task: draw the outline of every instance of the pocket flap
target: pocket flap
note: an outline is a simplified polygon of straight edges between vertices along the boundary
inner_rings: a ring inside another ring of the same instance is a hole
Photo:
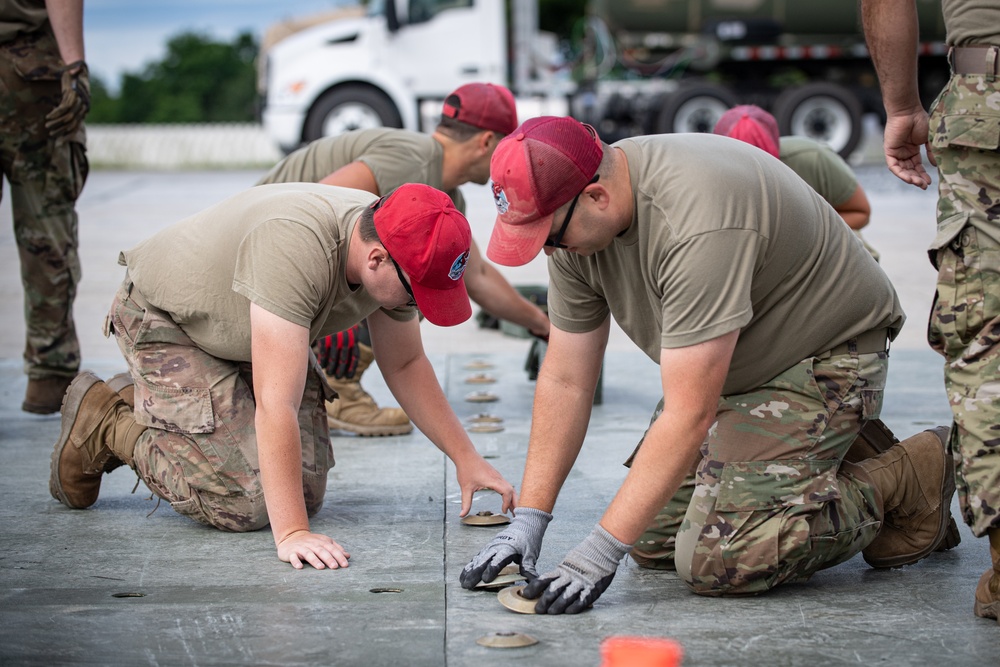
[[[986,116],[975,114],[954,114],[943,116],[932,137],[932,145],[936,148],[943,148],[949,146],[960,146],[986,150],[996,150],[1000,145],[1000,116]]]
[[[197,434],[213,433],[215,428],[210,392],[208,388],[177,388],[152,385],[141,379],[135,381],[135,417],[137,422],[145,426],[178,433]]]
[[[728,462],[723,465],[716,507],[718,511],[753,511],[797,505],[815,504],[841,498],[836,476],[839,465],[838,461],[773,460],[775,461]]]

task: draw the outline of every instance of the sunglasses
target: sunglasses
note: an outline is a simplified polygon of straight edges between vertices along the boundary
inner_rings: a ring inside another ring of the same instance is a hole
[[[564,249],[569,248],[561,242],[572,216],[579,199],[586,187],[591,184],[596,183],[599,179],[599,174],[595,174],[593,178],[588,183],[574,198],[571,203],[563,223],[561,227],[554,237],[550,237],[545,240],[543,246],[559,249]]]

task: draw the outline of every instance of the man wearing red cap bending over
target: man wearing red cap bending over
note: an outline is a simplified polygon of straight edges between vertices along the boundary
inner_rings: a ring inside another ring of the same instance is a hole
[[[501,493],[505,510],[515,502],[512,486],[477,453],[441,390],[420,341],[416,307],[432,322],[445,327],[463,322],[472,314],[463,280],[471,239],[469,225],[444,193],[424,185],[405,185],[382,199],[361,191],[316,184],[278,184],[250,189],[166,229],[119,256],[127,272],[106,320],[106,335],[115,335],[135,384],[103,382],[91,372],[77,375],[63,400],[61,433],[51,459],[50,493],[68,508],[87,508],[97,500],[103,473],[127,463],[151,490],[181,514],[226,531],[251,531],[271,525],[279,558],[300,569],[306,562],[317,568],[347,567],[349,554],[328,536],[311,532],[308,519],[322,507],[328,471],[334,463],[324,404],[325,383],[309,352],[312,341],[368,318],[389,388],[413,416],[418,427],[455,463],[466,515],[475,490],[489,488]]]
[[[861,551],[872,566],[889,567],[916,562],[939,546],[948,533],[954,478],[940,431],[925,431],[856,464],[845,462],[862,425],[879,417],[887,370],[886,346],[905,319],[890,281],[833,210],[814,190],[780,163],[749,144],[710,134],[681,134],[639,137],[604,145],[591,128],[571,118],[530,119],[499,145],[490,166],[498,215],[486,256],[504,265],[523,265],[544,248],[549,257],[551,338],[537,383],[527,461],[515,520],[467,565],[460,578],[464,588],[492,579],[506,563],[517,561],[531,580],[523,595],[537,600],[536,612],[575,613],[585,609],[607,588],[626,552],[645,566],[675,570],[695,593],[711,596],[757,594],[844,561]],[[559,492],[583,443],[611,319],[660,367],[663,396],[620,489],[591,534],[554,569],[538,577],[534,565]]]
[[[315,182],[361,189],[380,196],[405,183],[424,183],[447,193],[461,213],[465,214],[465,201],[458,187],[466,183],[485,184],[489,178],[489,162],[499,141],[518,126],[514,97],[506,87],[487,83],[468,83],[453,91],[444,101],[439,123],[432,135],[393,127],[353,131],[313,142],[286,157],[257,183],[261,184],[285,182]],[[329,427],[366,436],[402,435],[413,430],[406,412],[394,407],[380,408],[360,384],[361,376],[375,358],[365,321],[355,327],[317,342],[317,355],[339,397],[327,404]],[[548,336],[549,323],[544,311],[521,295],[492,264],[484,260],[473,240],[465,280],[470,298],[493,316],[525,327],[538,337]]]

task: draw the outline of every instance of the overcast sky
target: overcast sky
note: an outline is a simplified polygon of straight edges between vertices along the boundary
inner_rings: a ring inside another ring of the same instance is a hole
[[[163,58],[167,39],[185,30],[200,30],[220,39],[229,40],[242,31],[251,31],[260,39],[267,27],[278,20],[321,12],[346,4],[355,4],[349,0],[208,0],[84,0],[84,35],[88,65],[91,71],[102,78],[113,91],[118,89],[122,72],[139,72],[147,62]]]

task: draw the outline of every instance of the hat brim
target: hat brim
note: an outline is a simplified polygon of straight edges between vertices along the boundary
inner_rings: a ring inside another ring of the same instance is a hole
[[[487,249],[487,257],[492,261],[505,266],[522,266],[533,260],[542,249],[551,231],[553,213],[530,222],[513,225],[502,222],[499,215],[495,223]]]
[[[446,327],[458,325],[468,320],[472,314],[470,299],[463,279],[453,288],[445,290],[430,288],[415,282],[410,283],[417,306],[426,319],[438,326]]]

